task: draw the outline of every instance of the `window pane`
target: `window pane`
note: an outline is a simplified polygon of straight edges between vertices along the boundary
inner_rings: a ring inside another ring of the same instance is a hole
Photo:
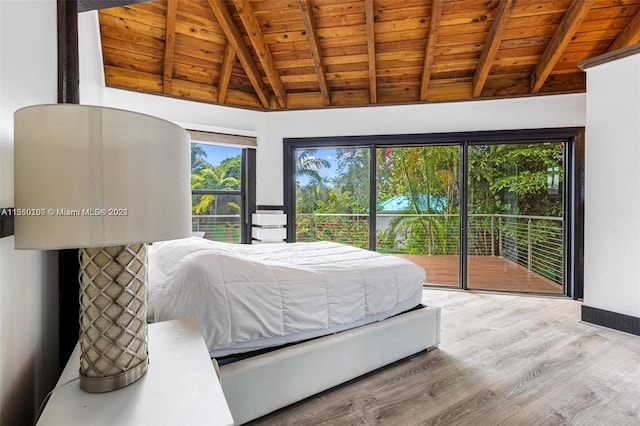
[[[226,190],[241,191],[241,148],[221,146],[202,143],[191,143],[191,152],[192,189],[207,190]]]
[[[241,243],[242,196],[241,192],[242,162],[242,148],[213,145],[204,143],[191,143],[191,165],[192,169],[191,182],[192,191],[203,191],[192,195],[192,228],[194,232],[204,232],[204,238],[222,242]],[[215,193],[218,191],[232,191],[238,193],[232,194],[225,194]]]
[[[206,195],[192,195],[193,214],[192,215],[192,230],[195,232],[199,231],[205,233],[204,238],[216,241],[235,243],[240,243],[241,213],[241,195],[219,195],[208,194]]]
[[[467,239],[468,287],[474,288],[562,294],[564,277],[564,245],[563,194],[564,166],[563,143],[551,143],[479,145],[469,147],[469,174]]]
[[[296,154],[296,241],[333,241],[364,248],[369,248],[369,148],[332,148],[330,149],[297,149]]]
[[[376,250],[405,258],[424,268],[426,272],[426,283],[433,285],[460,286],[459,267],[460,244],[459,199],[459,166],[460,148],[456,146],[422,146],[420,147],[386,147],[377,149],[377,197]]]

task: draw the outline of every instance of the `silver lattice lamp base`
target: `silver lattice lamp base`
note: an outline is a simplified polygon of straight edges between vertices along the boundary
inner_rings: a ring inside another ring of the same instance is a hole
[[[146,309],[146,274],[147,248],[145,243],[101,248],[84,248],[80,250],[80,387],[87,392],[105,392],[121,388],[138,380],[146,373],[148,364]]]

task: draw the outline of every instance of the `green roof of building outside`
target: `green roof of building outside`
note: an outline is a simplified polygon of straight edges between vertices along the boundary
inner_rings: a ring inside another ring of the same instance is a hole
[[[376,203],[377,212],[381,213],[402,212],[415,211],[411,196],[406,194],[399,194],[385,200],[382,200]],[[419,212],[424,212],[429,210],[433,212],[441,212],[445,211],[447,205],[447,201],[445,197],[441,197],[424,194],[416,194],[414,197]],[[427,200],[429,201],[427,205]]]

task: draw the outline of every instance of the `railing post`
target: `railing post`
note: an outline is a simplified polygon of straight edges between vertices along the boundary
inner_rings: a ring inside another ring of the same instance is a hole
[[[499,256],[502,257],[503,255],[502,250],[503,252],[503,233],[502,219],[501,215],[498,219],[498,224],[499,242],[499,246],[498,248],[499,252]]]
[[[494,228],[494,220],[495,216],[493,214],[491,217],[491,229],[490,233],[491,243],[491,256],[495,256],[495,247]]]
[[[429,235],[425,235],[428,239],[428,255],[432,255],[432,249],[433,241],[432,234],[433,236],[432,227],[432,218],[430,217],[428,222],[429,226],[428,228],[429,230]]]
[[[528,221],[528,271],[531,272],[532,270],[532,221],[530,218]]]

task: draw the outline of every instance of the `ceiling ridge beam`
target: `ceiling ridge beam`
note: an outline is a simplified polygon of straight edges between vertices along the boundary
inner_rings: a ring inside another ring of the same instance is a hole
[[[547,46],[541,58],[533,72],[530,79],[530,89],[531,93],[538,93],[563,53],[566,47],[591,8],[593,0],[573,0],[553,36]]]
[[[365,13],[367,33],[367,45],[369,69],[369,79],[370,103],[377,104],[377,81],[375,39],[375,27],[374,4],[374,0],[365,0]]]
[[[163,92],[167,94],[171,93],[171,89],[173,74],[173,66],[175,46],[175,35],[178,0],[167,0],[166,13],[165,40],[165,46],[163,64]]]
[[[314,18],[311,4],[311,0],[299,0],[299,5],[301,9],[303,22],[306,31],[311,53],[315,68],[324,105],[327,106],[331,105],[330,92],[327,81],[319,40],[314,22]]]
[[[635,16],[623,30],[620,34],[614,41],[609,48],[608,51],[612,51],[632,45],[640,42],[640,8]]]
[[[421,76],[420,91],[420,101],[427,101],[428,90],[431,74],[431,70],[435,55],[435,48],[438,35],[439,23],[443,8],[443,0],[433,0],[431,11],[430,23],[427,37],[427,41],[425,51],[423,68]]]
[[[274,92],[277,104],[281,108],[286,108],[286,92],[268,46],[256,17],[251,8],[249,0],[233,0],[235,7],[246,30],[252,45],[264,70],[268,80]]]
[[[262,105],[265,109],[269,109],[270,104],[269,95],[259,72],[247,47],[244,43],[241,35],[224,1],[214,0],[208,0],[209,5],[224,33],[229,43],[233,48]]]
[[[499,3],[490,31],[475,72],[472,89],[472,96],[477,97],[481,95],[485,83],[493,65],[493,62],[497,53],[508,22],[515,6],[517,0],[504,0]]]
[[[236,54],[231,44],[228,42],[225,48],[223,60],[218,85],[218,103],[225,103],[229,87],[229,84],[233,67],[236,61]]]

